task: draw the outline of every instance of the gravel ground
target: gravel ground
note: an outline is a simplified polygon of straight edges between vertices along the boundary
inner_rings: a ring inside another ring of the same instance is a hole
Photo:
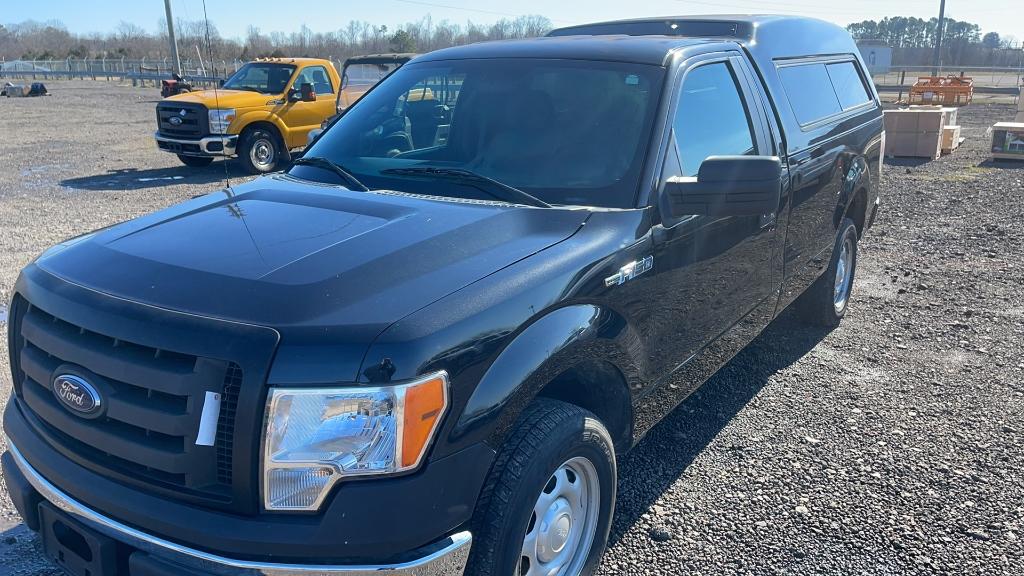
[[[654,430],[620,465],[619,503],[611,543],[600,574],[1024,574],[1024,386],[1019,375],[1024,366],[1024,262],[1024,165],[986,161],[987,127],[1014,114],[1009,106],[984,104],[960,112],[966,142],[958,152],[934,162],[895,160],[887,166],[882,213],[863,243],[851,310],[840,328],[829,333],[806,329],[785,315]],[[182,168],[174,157],[155,151],[151,139],[156,91],[88,82],[53,82],[49,98],[0,100],[0,285],[0,302],[8,302],[18,270],[42,249],[66,237],[143,214],[215,188],[225,175],[222,163],[200,170]],[[19,524],[9,500],[0,496],[0,575],[55,574],[40,558],[37,539]],[[6,398],[10,385],[5,347],[0,347],[0,393]]]

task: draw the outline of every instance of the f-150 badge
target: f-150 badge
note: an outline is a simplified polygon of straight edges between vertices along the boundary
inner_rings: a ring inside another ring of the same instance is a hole
[[[650,255],[638,261],[632,262],[624,266],[615,274],[605,279],[605,285],[608,287],[620,285],[650,270],[653,266],[653,256]]]

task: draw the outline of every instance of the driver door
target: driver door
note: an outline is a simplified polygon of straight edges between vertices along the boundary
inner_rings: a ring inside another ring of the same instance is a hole
[[[654,227],[654,270],[666,288],[650,322],[651,350],[657,350],[651,366],[653,378],[667,376],[674,388],[685,395],[745,345],[766,325],[774,308],[772,283],[772,255],[776,231],[775,214],[743,216],[670,215],[662,202],[662,222]],[[661,182],[676,176],[695,177],[703,161],[710,156],[731,155],[774,156],[760,102],[751,86],[753,77],[741,57],[729,53],[704,55],[686,63],[677,89],[671,129],[672,135],[666,155]]]
[[[300,69],[284,96],[284,102],[278,109],[279,116],[288,129],[288,133],[285,137],[289,149],[305,146],[309,131],[320,127],[321,123],[335,113],[335,92],[336,88],[324,65],[311,65]],[[312,84],[317,99],[311,102],[295,101],[290,96],[293,90],[298,93],[303,83]]]

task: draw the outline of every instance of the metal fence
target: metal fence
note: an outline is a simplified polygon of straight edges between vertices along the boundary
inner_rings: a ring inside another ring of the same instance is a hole
[[[93,59],[33,60],[5,60],[0,57],[0,79],[39,80],[62,79],[84,79],[116,81],[130,81],[135,85],[159,84],[159,80],[171,78],[172,68],[170,58],[154,59],[101,58]],[[244,60],[218,60],[201,62],[196,59],[182,60],[182,76],[195,85],[208,86],[228,77],[244,64]],[[353,70],[354,81],[379,79],[380,73],[363,71],[361,66]],[[329,58],[340,72],[344,59]]]
[[[109,58],[85,59],[68,58],[61,60],[0,60],[0,79],[40,80],[78,78],[130,81],[134,84],[159,83],[159,79],[169,79],[172,69],[170,58],[143,59]],[[947,67],[940,70],[940,75],[952,74],[974,78],[976,92],[998,94],[1016,94],[1024,79],[1024,69],[1005,67],[973,67],[967,68]],[[196,59],[182,60],[182,75],[197,85],[209,85],[229,76],[246,62],[239,60],[218,60],[201,62]],[[892,66],[886,71],[872,71],[872,79],[880,91],[904,91],[914,84],[919,76],[931,76],[932,67],[927,66]],[[336,58],[330,58],[340,71],[343,60]]]
[[[1020,68],[992,67],[951,68],[947,67],[939,71],[940,76],[952,75],[973,78],[975,91],[981,93],[1017,95],[1024,76],[1024,71]],[[926,66],[912,66],[902,67],[894,66],[883,72],[877,71],[872,73],[872,78],[879,91],[905,91],[917,81],[918,77],[925,76],[931,76],[933,68]]]
[[[169,58],[159,59],[138,59],[114,58],[80,59],[69,58],[62,60],[0,60],[0,79],[40,80],[61,79],[81,79],[130,81],[135,85],[151,83],[158,84],[160,80],[171,78],[172,66]],[[182,61],[182,76],[197,85],[209,85],[229,76],[245,62],[238,60],[218,60],[211,62],[200,62],[196,60],[188,59]]]

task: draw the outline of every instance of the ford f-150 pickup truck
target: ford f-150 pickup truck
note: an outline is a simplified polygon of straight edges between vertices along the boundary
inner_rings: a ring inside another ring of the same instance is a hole
[[[259,574],[591,575],[606,546],[615,501],[617,461],[656,424],[790,305],[809,322],[836,326],[848,311],[861,238],[876,214],[883,142],[881,106],[854,43],[842,28],[812,19],[760,16],[659,19],[607,23],[556,31],[548,38],[459,46],[418,57],[373,88],[326,130],[288,170],[64,242],[46,251],[23,270],[15,287],[8,334],[15,390],[3,417],[8,450],[2,459],[7,488],[26,524],[39,532],[45,553],[73,575]]]

